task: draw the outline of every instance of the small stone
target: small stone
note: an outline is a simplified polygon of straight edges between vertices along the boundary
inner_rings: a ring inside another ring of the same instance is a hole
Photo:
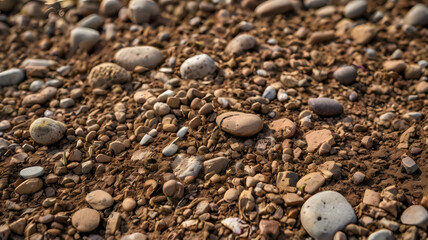
[[[425,5],[421,3],[415,5],[409,10],[404,19],[404,21],[406,24],[415,25],[419,25],[424,26],[428,25],[428,7]]]
[[[343,113],[343,107],[340,103],[333,99],[325,98],[322,97],[318,98],[310,98],[308,102],[311,109],[317,114],[321,116],[324,116],[329,117],[339,115]]]
[[[222,114],[216,118],[216,123],[222,130],[235,136],[244,137],[249,137],[255,135],[263,129],[263,122],[260,117],[254,114],[243,113],[239,112],[228,112]]]
[[[319,240],[332,239],[337,231],[343,230],[348,224],[357,222],[357,218],[352,207],[342,195],[333,191],[324,191],[311,196],[303,205],[300,214],[301,222],[304,228],[308,233],[312,237]]]
[[[271,236],[275,236],[279,235],[279,230],[280,224],[278,221],[272,220],[260,220],[259,226],[260,230],[260,234],[265,235]]]
[[[59,105],[62,108],[69,108],[74,106],[75,102],[72,98],[63,98],[65,99],[61,99]]]
[[[36,80],[31,83],[29,88],[31,92],[36,92],[40,90],[43,86],[44,85],[44,81],[40,80]]]
[[[366,50],[366,54],[368,58],[373,59],[376,57],[376,51],[374,49],[370,48],[369,48],[367,49]]]
[[[95,29],[95,30],[99,28],[103,25],[104,20],[103,19],[100,15],[96,14],[91,14],[81,19],[77,24],[77,26],[87,28]]]
[[[163,193],[168,197],[171,197],[175,199],[180,199],[183,197],[184,193],[184,186],[179,182],[175,180],[170,180],[166,182],[165,182],[162,189],[163,189]]]
[[[396,115],[395,114],[391,112],[386,112],[388,113],[383,114],[378,118],[381,120],[387,122],[391,121],[394,117],[395,118]]]
[[[304,188],[304,191],[307,193],[312,194],[316,192],[324,183],[325,182],[325,178],[323,176],[320,172],[312,172],[314,173],[310,173],[304,176],[297,182],[296,187],[299,188]]]
[[[24,178],[25,179],[34,178],[45,175],[44,174],[44,168],[39,166],[35,166],[33,167],[29,167],[25,168],[20,171],[20,176]]]
[[[113,63],[102,63],[92,68],[88,76],[89,82],[93,88],[97,88],[106,89],[110,88],[113,84],[120,84],[131,81],[131,76],[125,69],[118,65]]]
[[[49,145],[57,142],[62,139],[65,133],[66,129],[65,125],[63,123],[53,120],[49,118],[37,118],[30,126],[30,130],[29,128],[30,134],[31,136],[36,143],[43,145]]]
[[[322,7],[326,5],[327,5],[328,1],[329,0],[305,0],[304,3],[307,8],[312,8],[317,9]]]
[[[283,196],[284,203],[285,203],[287,207],[297,206],[301,206],[304,202],[305,200],[299,195],[295,193],[288,193]]]
[[[106,233],[109,234],[114,235],[119,228],[121,221],[121,217],[119,212],[112,212],[109,217],[107,221],[106,229]]]
[[[324,129],[320,130],[313,130],[307,133],[305,137],[306,141],[308,145],[307,150],[309,152],[315,152],[323,143],[327,143],[332,146],[335,144],[334,138],[331,131],[327,129]]]
[[[418,65],[407,65],[405,69],[405,78],[408,79],[417,79],[421,76],[422,72],[422,68]]]
[[[229,162],[230,161],[226,158],[224,157],[216,157],[218,158],[211,159],[203,162],[204,170],[206,174],[211,172],[215,172],[216,174],[220,174],[227,166]]]
[[[16,193],[22,195],[27,195],[35,193],[39,191],[43,186],[43,182],[41,179],[37,178],[29,178],[17,186],[15,190]]]
[[[27,220],[25,218],[21,218],[15,221],[10,224],[9,225],[10,230],[11,230],[15,233],[19,235],[23,235],[24,233],[25,228],[27,225]]]
[[[362,140],[361,139],[361,144],[365,147],[369,149],[372,148],[373,144],[373,140],[371,136],[364,136]]]
[[[115,61],[121,66],[128,70],[134,70],[135,67],[139,66],[144,67],[150,69],[157,67],[164,59],[162,52],[158,49],[154,47],[148,46],[139,46],[135,47],[128,47],[120,49],[114,56]]]
[[[237,55],[242,54],[248,50],[252,49],[253,48],[257,45],[257,41],[256,40],[253,36],[246,34],[242,34],[237,36],[229,42],[225,49],[225,52],[229,54],[235,54]]]
[[[366,189],[364,194],[363,203],[369,205],[371,205],[377,207],[379,205],[380,201],[380,195],[379,193],[369,189]]]
[[[119,11],[122,7],[122,3],[118,0],[103,0],[100,5],[100,13],[103,15],[110,17],[115,16]]]
[[[386,71],[394,71],[398,73],[399,73],[405,70],[406,66],[406,63],[402,60],[388,60],[390,61],[386,61],[383,63],[383,67],[384,67]]]
[[[9,226],[5,224],[1,225],[0,226],[0,239],[4,239],[5,240],[10,238],[8,238],[9,236],[11,231],[10,230]]]
[[[268,99],[271,100],[275,99],[275,98],[277,94],[275,88],[272,86],[268,86],[263,93],[262,96],[263,97]]]
[[[46,87],[38,93],[25,96],[22,102],[23,105],[27,107],[30,107],[36,104],[42,105],[46,103],[52,99],[53,98],[54,98],[57,92],[57,88],[53,87]]]
[[[90,28],[78,27],[72,30],[70,36],[71,40],[71,49],[74,51],[78,50],[76,49],[81,49],[85,51],[90,51],[95,46],[98,41],[100,37],[100,34],[95,30]]]
[[[380,229],[382,230],[377,230],[377,231],[369,235],[368,240],[393,240],[395,239],[393,234],[390,230],[386,229]]]
[[[426,228],[428,225],[428,211],[421,205],[413,205],[409,207],[402,213],[401,217],[401,221],[403,224],[410,225],[414,225],[418,226],[422,228]]]
[[[352,177],[352,179],[354,183],[355,184],[357,185],[363,182],[365,178],[365,174],[361,172],[357,171],[357,173],[356,171]]]
[[[207,103],[203,105],[198,112],[199,115],[207,115],[213,112],[214,111],[214,107],[211,103]]]
[[[352,66],[345,66],[340,68],[334,72],[333,76],[336,80],[345,85],[348,85],[354,82],[358,74],[357,75],[357,70]]]
[[[291,138],[295,135],[297,131],[297,127],[295,123],[290,120],[286,118],[282,118],[277,120],[276,120],[269,124],[269,128],[273,130],[285,138]]]
[[[284,101],[288,100],[289,96],[288,95],[284,89],[280,89],[277,94],[277,97],[278,101],[282,102],[286,102]]]
[[[184,127],[180,128],[177,132],[177,137],[183,138],[187,133],[188,131],[188,127]]]
[[[14,85],[18,84],[23,81],[25,77],[25,73],[21,69],[15,68],[13,68],[8,70],[0,72],[0,86],[5,86]]]
[[[402,159],[402,163],[401,164],[403,168],[404,168],[407,173],[407,174],[411,174],[415,173],[418,169],[418,165],[416,163],[413,159],[409,157],[406,157]]]
[[[344,10],[344,14],[346,18],[354,19],[362,17],[366,11],[368,4],[366,0],[353,0],[346,5]]]
[[[99,213],[95,210],[88,208],[84,208],[79,210],[72,215],[72,225],[80,232],[84,232],[84,233],[93,231],[97,228],[100,222],[100,217]]]
[[[158,102],[154,104],[153,109],[158,116],[164,116],[168,114],[171,110],[169,106],[168,105],[168,104],[160,102]]]
[[[315,44],[328,42],[334,40],[335,36],[335,35],[334,31],[319,31],[311,34],[310,38],[308,40],[309,43],[313,45]]]
[[[135,199],[128,197],[129,198],[125,198],[122,203],[122,206],[124,210],[130,212],[128,211],[133,211],[135,208],[137,203],[136,203]]]
[[[285,13],[290,11],[293,10],[293,5],[291,1],[287,0],[269,0],[271,1],[266,1],[257,6],[255,10],[254,11],[256,15],[261,17],[270,16],[276,16],[274,15]]]
[[[85,199],[91,207],[97,210],[102,210],[110,207],[113,205],[114,201],[111,195],[108,193],[102,190],[95,190],[86,195]]]
[[[401,59],[403,54],[403,53],[401,49],[397,49],[392,53],[391,58],[391,59],[398,60],[396,59]]]
[[[277,188],[282,192],[286,192],[289,186],[290,187],[295,187],[297,183],[299,178],[296,172],[286,171],[284,172],[279,172],[277,176],[276,183]]]
[[[201,54],[194,56],[185,60],[182,64],[180,68],[181,77],[185,79],[201,79],[205,77],[205,76],[212,75],[216,71],[217,67],[213,59],[207,55],[205,54]]]
[[[162,151],[162,153],[163,155],[168,157],[174,155],[178,150],[178,146],[175,144],[174,143],[167,145]]]
[[[149,143],[153,142],[154,138],[151,136],[147,134],[145,135],[144,135],[139,144],[143,146]]]
[[[129,234],[124,236],[119,239],[121,240],[148,240],[149,238],[148,239],[147,235],[140,233],[132,233],[134,234]]]
[[[198,159],[197,157],[187,157],[183,154],[179,154],[172,163],[171,165],[175,176],[180,179],[184,181],[184,178],[188,176],[197,177],[199,173],[202,168],[202,164],[201,163]]]
[[[347,237],[345,233],[341,231],[337,231],[334,236],[333,240],[347,240]]]
[[[158,6],[154,1],[150,0],[132,0],[129,2],[128,9],[128,15],[132,22],[136,24],[140,24],[147,23],[153,21],[157,18],[158,18],[160,14],[160,10]]]
[[[110,143],[108,149],[109,151],[115,153],[113,154],[117,155],[123,152],[126,148],[126,146],[120,141],[114,141]]]
[[[364,24],[354,27],[351,31],[351,36],[355,43],[364,45],[369,43],[376,35],[377,31],[376,27],[370,24]],[[355,0],[358,1],[362,1],[360,0]]]
[[[0,131],[4,131],[10,128],[11,126],[10,122],[7,120],[4,120],[0,121]]]
[[[240,194],[238,190],[234,188],[232,188],[228,189],[225,193],[223,198],[226,202],[230,203],[234,201],[238,200]]]

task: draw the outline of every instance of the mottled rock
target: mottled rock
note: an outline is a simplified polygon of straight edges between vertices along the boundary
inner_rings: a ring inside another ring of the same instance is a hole
[[[86,195],[85,199],[91,207],[97,210],[102,210],[106,208],[108,208],[113,205],[114,201],[111,195],[108,193],[102,190],[95,190]]]
[[[30,135],[35,142],[42,145],[48,145],[53,144],[57,142],[63,138],[66,130],[65,124],[61,122],[48,118],[37,118],[30,126]]]
[[[185,177],[190,176],[197,177],[199,173],[202,168],[202,165],[198,158],[193,156],[192,157],[188,157],[182,154],[179,154],[172,163],[171,165],[175,176],[183,181]]]
[[[182,78],[187,79],[201,79],[209,75],[214,74],[217,68],[215,63],[213,59],[206,54],[200,54],[195,56],[194,56],[187,59],[183,62],[180,68],[180,73]]]

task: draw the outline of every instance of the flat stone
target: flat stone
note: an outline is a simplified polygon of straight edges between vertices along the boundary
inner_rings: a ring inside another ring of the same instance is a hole
[[[295,193],[288,193],[283,196],[284,203],[289,207],[294,206],[301,206],[304,202],[305,200],[299,195]]]
[[[404,20],[405,23],[411,25],[419,25],[424,26],[428,25],[428,7],[425,5],[421,3],[414,5],[408,12],[405,17]]]
[[[106,233],[109,234],[114,235],[119,228],[120,226],[121,221],[121,217],[119,212],[112,212],[109,217],[107,221],[106,229]]]
[[[418,83],[416,87],[416,91],[419,93],[428,93],[428,82],[422,81]]]
[[[286,118],[283,118],[276,120],[269,124],[269,128],[277,133],[278,133],[285,138],[291,138],[295,135],[297,131],[297,127],[295,123],[290,120]]]
[[[14,85],[18,84],[23,81],[25,77],[25,73],[21,69],[15,68],[11,68],[13,69],[10,69],[0,72],[0,86],[5,86]]]
[[[15,233],[19,235],[23,235],[24,233],[25,228],[27,224],[27,220],[25,218],[21,218],[9,224],[9,228]]]
[[[354,82],[358,74],[357,75],[357,70],[352,66],[343,66],[335,71],[333,74],[333,76],[336,80],[345,85],[348,85]]]
[[[257,6],[255,10],[254,11],[256,15],[262,17],[269,16],[273,16],[279,14],[285,13],[290,11],[293,10],[293,5],[291,1],[287,0],[269,0],[271,1],[266,1]]]
[[[244,52],[253,48],[257,45],[257,43],[256,39],[252,36],[247,34],[240,34],[231,40],[225,49],[225,52],[229,54],[236,54],[238,55],[244,53]]]
[[[353,0],[346,5],[344,10],[344,14],[346,18],[354,19],[362,17],[366,11],[368,4],[366,0]]]
[[[303,188],[304,186],[304,191],[307,193],[312,194],[316,192],[324,183],[325,182],[325,178],[323,176],[320,172],[312,172],[314,173],[310,173],[304,176],[297,182],[296,187],[299,188]]]
[[[387,71],[394,71],[398,73],[399,73],[405,70],[406,66],[406,63],[402,60],[388,60],[390,61],[385,61],[383,64],[384,69]]]
[[[393,234],[392,231],[391,231],[387,229],[381,229],[369,235],[368,240],[393,240],[395,239]]]
[[[238,200],[240,193],[237,189],[233,188],[228,189],[224,194],[224,197],[223,198],[226,202],[230,203],[234,201]]]
[[[324,129],[320,130],[313,130],[309,132],[304,136],[308,146],[307,149],[308,152],[315,152],[322,144],[326,143],[332,146],[335,144],[334,138],[331,131],[327,129]]]
[[[31,178],[26,180],[16,187],[15,191],[17,194],[24,195],[32,194],[38,192],[43,186],[43,182],[41,179],[37,178]]]
[[[88,208],[84,208],[79,210],[72,215],[72,225],[80,232],[87,233],[85,232],[90,232],[96,229],[98,226],[100,222],[100,217],[99,213],[95,210]]]
[[[173,170],[174,175],[178,178],[182,180],[184,180],[185,177],[190,176],[197,177],[202,168],[202,164],[198,159],[198,158],[193,156],[191,157],[187,157],[187,156],[183,154],[179,154],[172,163],[171,165]]]
[[[321,97],[317,98],[310,98],[308,102],[311,109],[317,114],[321,116],[330,117],[339,115],[343,113],[343,108],[342,104],[333,99]]]
[[[249,137],[255,135],[263,129],[263,122],[260,117],[254,114],[243,113],[239,112],[228,112],[222,114],[216,118],[216,123],[222,130],[235,136],[242,137]]]
[[[363,24],[355,27],[351,30],[351,36],[355,43],[358,44],[364,45],[367,44],[376,36],[377,30],[375,26],[371,24]]]
[[[302,225],[310,236],[318,240],[332,240],[336,232],[344,229],[348,224],[357,222],[357,218],[352,207],[342,195],[333,191],[324,191],[311,196],[303,205],[301,209],[300,216]]]
[[[182,78],[187,79],[201,79],[205,77],[206,76],[214,74],[217,68],[217,67],[214,61],[211,57],[206,54],[200,54],[189,58],[184,61],[180,67],[180,73]]]
[[[102,190],[95,190],[86,195],[85,199],[91,207],[97,210],[102,210],[110,207],[113,205],[114,201],[111,195],[108,193]]]
[[[409,207],[402,213],[401,218],[400,218],[402,223],[408,225],[413,225],[418,226],[422,228],[426,228],[428,225],[428,211],[421,205],[413,205]]]
[[[0,226],[0,239],[4,239],[4,240],[8,239],[9,236],[11,231],[10,230],[9,226],[5,224],[1,225]]]
[[[148,46],[139,46],[135,47],[128,47],[120,49],[114,56],[116,63],[121,66],[128,70],[134,70],[135,67],[139,66],[144,67],[150,69],[157,67],[164,59],[162,52],[158,49],[154,47]]]
[[[204,170],[206,174],[212,172],[219,174],[226,168],[229,162],[229,161],[227,158],[223,157],[216,157],[218,158],[211,159],[203,162]]]
[[[36,104],[42,105],[54,98],[57,92],[57,88],[48,86],[50,87],[43,88],[39,93],[32,94],[25,96],[22,102],[23,105],[27,107],[30,107]]]
[[[24,178],[25,179],[34,178],[45,175],[44,174],[44,168],[39,166],[32,166],[34,167],[29,167],[25,168],[20,171],[20,176]]]
[[[100,13],[103,15],[111,17],[116,15],[122,7],[122,3],[118,0],[103,0],[100,5]]]

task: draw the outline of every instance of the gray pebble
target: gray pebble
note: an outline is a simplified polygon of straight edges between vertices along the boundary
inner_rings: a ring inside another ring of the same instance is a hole
[[[18,84],[24,80],[25,74],[21,69],[16,68],[12,68],[12,69],[7,70],[0,73],[0,86],[3,86],[14,85]]]
[[[391,58],[392,59],[401,59],[403,54],[402,50],[398,49],[397,49],[392,53]]]
[[[145,67],[150,69],[154,68],[160,64],[164,59],[161,51],[155,47],[147,46],[139,46],[135,47],[128,47],[120,49],[114,56],[116,63],[121,66],[128,70],[133,71],[136,66],[140,66]]]
[[[359,100],[358,99],[358,92],[357,94],[354,90],[349,96],[349,100],[354,102],[355,101]]]
[[[167,146],[162,150],[162,154],[165,156],[171,156],[175,154],[178,150],[178,146],[177,145],[172,143],[173,144],[171,144]]]
[[[180,128],[177,132],[177,137],[183,138],[187,133],[188,131],[188,127],[184,127]]]
[[[118,0],[103,0],[100,5],[100,13],[106,16],[113,16],[117,14],[122,7],[122,3]]]
[[[243,31],[250,31],[253,27],[252,23],[245,21],[241,21],[238,25],[240,30]]]
[[[406,157],[402,159],[402,163],[401,164],[403,168],[404,168],[407,173],[408,174],[412,174],[418,170],[418,166],[415,161],[411,158],[410,157]]]
[[[144,135],[139,144],[143,146],[153,141],[153,137],[148,134],[147,134],[145,135]]]
[[[361,18],[366,11],[368,4],[366,0],[354,0],[350,2],[345,6],[344,13],[345,17],[352,19]]]
[[[263,77],[267,77],[268,75],[266,71],[262,69],[258,69],[256,72],[256,74]]]
[[[370,18],[371,21],[373,22],[377,22],[381,20],[384,16],[384,13],[381,11],[376,11]]]
[[[344,112],[343,111],[343,107],[340,103],[333,99],[321,97],[319,98],[310,98],[308,103],[309,103],[310,108],[317,114],[321,116],[326,116],[326,117],[339,115]]]
[[[276,90],[273,86],[268,86],[264,91],[262,95],[262,97],[266,98],[270,100],[271,100],[275,99],[276,95],[277,95]]]
[[[267,43],[271,45],[273,45],[277,44],[277,43],[276,39],[271,38],[267,40]]]
[[[75,105],[75,101],[71,98],[63,98],[65,99],[61,99],[59,105],[62,108],[69,108],[74,106]]]
[[[103,25],[103,19],[100,15],[96,14],[91,14],[80,20],[77,24],[77,26],[82,27],[88,28],[95,29],[95,30],[99,28]]]
[[[422,68],[424,68],[428,66],[428,62],[425,60],[420,60],[419,62],[418,60],[418,65]]]
[[[393,240],[395,239],[393,234],[392,231],[391,231],[387,229],[381,229],[369,235],[368,240]]]
[[[428,25],[428,7],[425,5],[421,3],[414,5],[409,11],[405,17],[404,20],[405,23],[412,25],[419,25],[423,26]]]
[[[395,114],[391,112],[386,112],[388,113],[383,114],[380,116],[380,120],[385,121],[387,122],[393,120],[391,119],[395,118],[396,115]]]
[[[131,0],[129,3],[128,8],[129,10],[128,15],[132,22],[136,24],[140,24],[147,23],[154,20],[159,16],[160,12],[160,10],[158,6],[154,1],[150,0]]]
[[[72,69],[71,66],[63,66],[59,67],[56,71],[62,76],[65,76],[70,73]]]
[[[418,95],[409,95],[408,97],[408,101],[413,101],[418,99]]]
[[[60,88],[63,84],[63,80],[55,79],[51,79],[46,82],[46,86],[52,86],[50,87]]]
[[[352,66],[343,66],[335,71],[333,75],[334,78],[341,83],[345,85],[349,85],[349,84],[353,83],[356,78],[358,74],[356,69]]]
[[[55,112],[49,111],[51,110],[46,110],[44,113],[44,117],[49,117],[55,114],[53,113]]]
[[[152,136],[153,138],[157,136],[158,133],[156,129],[151,129],[153,130],[149,131],[148,135]]]
[[[185,79],[201,79],[208,75],[214,74],[217,68],[213,59],[206,54],[200,54],[189,58],[183,62],[180,68],[181,77]]]
[[[367,49],[366,50],[366,55],[369,57],[367,58],[374,59],[376,56],[376,51],[373,49],[369,48]]]
[[[40,80],[36,80],[34,81],[30,84],[29,88],[31,92],[36,92],[42,88],[44,83],[44,81]]]
[[[98,41],[100,37],[100,34],[95,30],[90,28],[82,27],[75,27],[71,32],[70,37],[71,45],[71,49],[74,51],[78,49],[79,48],[85,51],[89,51],[95,46]]]
[[[329,0],[305,0],[304,3],[307,8],[311,8],[316,9],[320,8],[326,5],[327,5],[328,1]]]
[[[33,178],[38,177],[44,175],[44,171],[43,167],[37,166],[33,166],[35,167],[29,167],[25,168],[20,171],[20,176],[24,178],[25,179]]]
[[[414,119],[418,121],[422,120],[423,116],[422,113],[418,112],[410,112],[406,114],[406,116]]]

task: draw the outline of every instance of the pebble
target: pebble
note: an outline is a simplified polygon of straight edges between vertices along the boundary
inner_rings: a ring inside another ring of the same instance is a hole
[[[20,176],[24,178],[25,179],[33,178],[41,176],[45,175],[44,174],[44,168],[39,166],[32,166],[34,167],[29,167],[25,168],[20,171]]]
[[[72,225],[80,232],[87,233],[85,232],[90,232],[96,229],[99,225],[100,221],[100,217],[99,213],[95,210],[88,208],[84,208],[79,210],[72,215]]]
[[[93,88],[99,88],[106,89],[110,87],[115,84],[119,84],[131,81],[131,76],[125,69],[118,65],[113,63],[102,63],[92,68],[88,76],[89,83],[91,84]]]
[[[401,219],[402,224],[410,225],[414,225],[418,226],[422,228],[426,228],[428,225],[428,211],[421,205],[413,205],[409,207],[402,213],[400,220]]]
[[[46,86],[48,86],[56,88],[60,88],[63,84],[63,80],[57,79],[51,79],[46,82]]]
[[[248,137],[252,136],[256,134],[262,130],[264,125],[262,119],[258,116],[254,114],[243,113],[239,112],[229,112],[219,115],[216,119],[216,123],[222,130],[235,136],[242,137]]]
[[[290,120],[286,118],[283,118],[275,120],[269,124],[269,128],[277,133],[279,133],[282,137],[286,138],[290,138],[294,136],[295,135],[297,131],[297,127],[295,123]]]
[[[380,201],[380,194],[378,192],[368,189],[366,189],[364,193],[363,202],[365,204],[377,207],[379,205]]]
[[[53,144],[57,142],[63,138],[66,130],[65,124],[61,122],[48,118],[37,118],[30,126],[30,135],[35,142],[42,145],[49,145]]]
[[[260,220],[259,224],[260,232],[262,235],[271,236],[278,236],[280,231],[279,230],[280,224],[278,221],[272,220],[266,220],[262,219],[264,220]]]
[[[43,183],[41,179],[37,178],[29,178],[16,187],[15,191],[17,194],[24,195],[32,194],[37,192],[43,187]]]
[[[392,53],[391,58],[391,59],[398,60],[396,59],[401,59],[403,54],[403,53],[401,49],[397,49]]]
[[[128,70],[134,70],[135,67],[139,66],[151,69],[156,67],[164,61],[164,58],[161,51],[155,47],[147,46],[137,46],[135,47],[128,47],[120,49],[114,56],[115,61],[121,66]]]
[[[278,94],[277,92],[277,97],[278,101],[283,102],[284,102],[289,99],[289,97],[285,90],[283,89],[279,89]]]
[[[197,157],[191,156],[193,157],[188,157],[182,154],[179,154],[172,163],[171,166],[173,170],[174,175],[178,178],[182,180],[187,176],[191,176],[196,178],[199,174],[202,168],[202,163],[199,161]]]
[[[426,68],[428,65],[428,61],[424,60],[420,60],[419,62],[418,60],[418,65],[422,68]]]
[[[366,11],[368,4],[366,0],[353,0],[346,5],[344,10],[344,14],[346,18],[354,19],[362,17]]]
[[[25,227],[26,229],[27,222],[26,218],[19,218],[19,219],[9,224],[9,227],[11,231],[19,235],[23,235],[24,233]]]
[[[369,235],[368,240],[393,240],[395,239],[393,234],[390,230],[386,229],[381,229]]]
[[[178,150],[178,146],[175,144],[174,143],[167,145],[162,151],[162,153],[163,155],[168,157],[174,155]]]
[[[139,144],[143,146],[149,143],[153,142],[154,138],[148,134],[144,135]]]
[[[108,193],[102,190],[95,190],[86,195],[85,199],[91,207],[97,210],[102,210],[110,207],[113,205],[114,201],[111,195]]]
[[[170,180],[166,182],[165,182],[162,188],[164,194],[168,197],[170,197],[176,199],[180,199],[183,197],[184,193],[184,186],[179,182],[175,180]]]
[[[150,0],[132,0],[129,2],[128,9],[128,13],[129,17],[133,23],[142,25],[141,24],[150,22],[155,20],[159,17],[160,13],[160,10],[158,6],[154,1]]]
[[[212,74],[216,71],[217,67],[213,59],[206,54],[199,54],[185,60],[182,64],[180,68],[180,73],[182,78],[187,79],[200,79],[204,78],[204,77]]]
[[[415,5],[409,10],[404,19],[404,21],[406,24],[415,25],[419,25],[424,26],[428,25],[428,7],[425,5],[421,3]]]
[[[133,234],[124,235],[124,236],[119,239],[121,240],[148,240],[149,238],[148,239],[147,235],[140,233],[131,233]]]
[[[90,51],[95,46],[98,41],[100,37],[100,34],[96,30],[89,28],[79,27],[75,27],[71,32],[70,38],[71,44],[71,49],[74,51],[78,49],[81,49],[85,51]]]
[[[103,0],[100,5],[100,13],[103,15],[110,17],[112,17],[118,14],[119,11],[122,7],[122,3],[118,0]]]
[[[187,133],[189,128],[187,127],[184,127],[180,128],[177,132],[177,137],[183,138]]]
[[[273,86],[268,86],[264,91],[262,95],[262,97],[266,98],[270,100],[271,100],[275,99],[276,95],[277,95],[276,90]],[[288,98],[288,95],[287,96]]]
[[[300,213],[301,223],[310,236],[316,239],[321,240],[333,239],[336,232],[344,229],[348,224],[357,222],[357,218],[352,207],[341,194],[333,191],[324,191],[311,196],[303,205]]]
[[[48,67],[48,68],[54,65],[56,65],[59,63],[53,60],[43,59],[39,59],[27,58],[21,63],[20,67],[21,69],[25,69],[27,67],[31,66],[36,67],[40,66],[41,67]]]
[[[75,105],[75,101],[71,98],[63,98],[65,99],[61,99],[59,103],[60,108],[69,108],[74,106]]]
[[[304,176],[297,182],[296,186],[297,188],[301,188],[304,187],[304,191],[307,193],[312,194],[316,192],[324,183],[325,182],[325,178],[323,176],[320,172],[312,172],[314,173],[310,173]]]
[[[210,173],[211,172],[215,172],[216,174],[220,174],[227,166],[229,162],[229,161],[227,158],[223,157],[216,157],[218,158],[211,159],[203,162],[204,170],[206,174]]]
[[[405,70],[406,66],[406,63],[404,61],[400,60],[388,60],[390,61],[386,61],[383,63],[383,67],[384,67],[386,71],[394,71],[398,73],[399,73]]]
[[[225,52],[229,54],[238,54],[236,55],[242,54],[248,50],[252,49],[253,48],[257,45],[257,41],[256,40],[253,36],[246,34],[241,34],[232,39],[228,44],[225,49]]]
[[[293,5],[291,1],[289,0],[271,0],[262,3],[256,7],[254,11],[256,15],[260,17],[273,16],[279,14],[285,13],[290,11],[293,10]]]
[[[415,173],[418,169],[418,165],[416,163],[412,158],[408,157],[404,157],[402,160],[401,164],[403,168],[404,168],[407,173],[407,174],[411,174]]]
[[[135,199],[128,197],[129,198],[125,198],[122,203],[122,206],[125,211],[130,212],[128,211],[133,211],[135,208],[137,204],[135,200]]]
[[[313,130],[309,132],[304,136],[308,146],[307,149],[308,152],[315,152],[321,145],[326,143],[332,146],[335,144],[334,138],[331,131],[327,129],[324,129],[320,130]]]
[[[0,72],[0,86],[5,86],[14,85],[18,84],[23,81],[25,77],[25,72],[20,69],[16,68],[12,68],[5,71]]]
[[[382,114],[379,118],[380,120],[388,122],[395,118],[396,115],[392,112],[386,112],[388,113]]]
[[[305,0],[304,3],[307,8],[311,8],[316,9],[323,7],[328,4],[328,0]]]
[[[253,24],[249,22],[245,21],[241,21],[238,25],[238,26],[240,30],[245,32],[248,31],[252,30],[253,28]]]
[[[345,85],[348,85],[354,82],[357,77],[358,74],[356,69],[352,66],[343,66],[335,71],[333,75],[334,78],[341,83]]]
[[[405,78],[408,79],[417,79],[421,76],[422,72],[422,68],[418,65],[414,64],[415,65],[407,65],[405,69]]]
[[[77,24],[78,27],[81,27],[95,29],[95,30],[99,28],[103,25],[104,20],[103,19],[100,15],[96,14],[91,14],[80,20]]]
[[[363,45],[367,44],[376,36],[377,32],[377,30],[375,26],[371,24],[364,24],[354,27],[351,31],[351,36],[354,41],[354,43]],[[360,0],[356,0],[358,1]]]
[[[36,80],[31,83],[29,88],[31,92],[36,92],[40,90],[43,86],[44,85],[44,81],[40,80]]]
[[[365,174],[359,171],[358,171],[354,173],[352,177],[352,181],[357,185],[363,182],[365,178]]]
[[[419,93],[428,93],[428,82],[424,81],[422,81],[418,83],[416,87],[416,91]]]
[[[321,97],[317,98],[310,98],[308,102],[311,109],[317,114],[321,116],[330,117],[339,115],[343,113],[343,107],[340,103],[333,99]]]
[[[4,120],[0,121],[0,131],[4,131],[10,128],[11,126],[10,122],[7,120]]]
[[[160,116],[164,116],[168,114],[171,110],[168,104],[160,102],[158,102],[154,104],[153,109],[155,111],[156,115]]]
[[[367,58],[374,59],[376,56],[376,51],[373,49],[369,48],[367,49],[366,50],[366,55],[369,57]]]
[[[233,188],[228,189],[224,194],[224,197],[223,198],[226,202],[230,203],[234,201],[238,200],[240,193],[237,189]]]
[[[8,12],[12,10],[15,6],[15,5],[19,4],[16,1],[12,0],[5,0],[1,2],[0,7],[0,11],[4,12]],[[6,225],[2,225],[1,224],[0,229],[4,227],[8,227]],[[3,238],[6,239],[7,239],[7,237]]]

